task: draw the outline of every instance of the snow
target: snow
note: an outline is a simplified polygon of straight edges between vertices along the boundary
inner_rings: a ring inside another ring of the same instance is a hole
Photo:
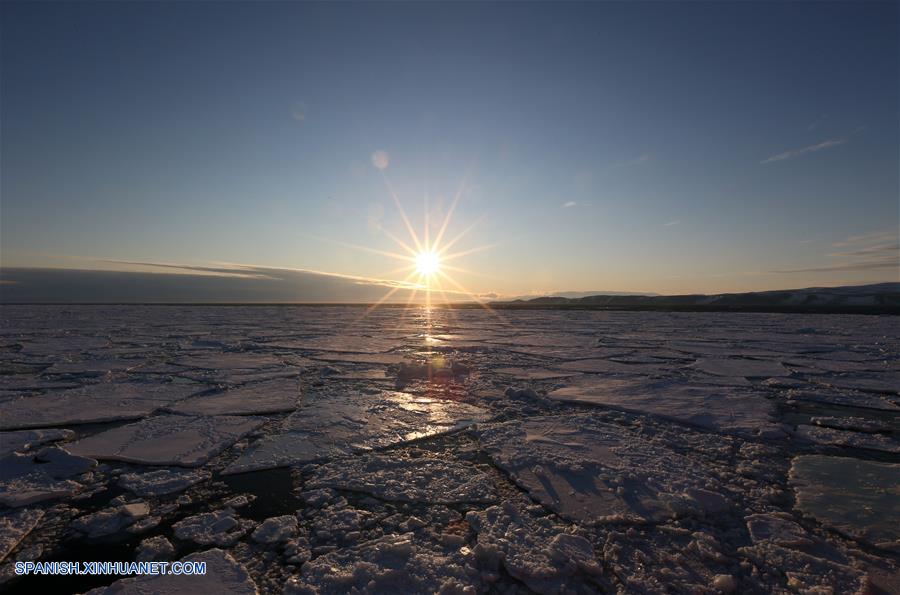
[[[490,413],[478,407],[459,402],[432,398],[393,391],[378,391],[375,395],[361,392],[339,393],[321,393],[307,396],[302,407],[285,419],[279,432],[258,442],[225,469],[224,473],[230,474],[275,467],[293,465],[381,448],[425,437],[458,430],[488,418]]]
[[[802,455],[794,458],[790,471],[790,482],[796,493],[798,511],[833,529],[878,547],[900,551],[900,464],[860,460],[851,458],[816,455]]]
[[[198,593],[222,595],[258,595],[257,587],[243,566],[235,561],[231,555],[220,549],[213,549],[193,554],[181,559],[182,562],[206,562],[206,573],[201,575],[149,575],[118,580],[108,587],[102,587],[88,591],[87,595],[174,595],[186,593]]]
[[[383,500],[413,502],[444,503],[479,502],[493,502],[496,498],[496,493],[485,474],[468,464],[427,457],[404,459],[388,456],[371,455],[336,461],[319,467],[305,484],[306,488],[334,488],[368,493]]]
[[[209,471],[200,470],[165,469],[159,470],[124,474],[119,477],[119,485],[137,495],[144,497],[165,495],[180,492],[195,484],[208,480],[213,476]]]
[[[226,416],[193,417],[178,415],[161,415],[148,418],[139,422],[111,429],[75,442],[70,445],[71,452],[106,460],[114,460],[155,465],[176,465],[190,467],[200,466],[264,422],[256,418]]]

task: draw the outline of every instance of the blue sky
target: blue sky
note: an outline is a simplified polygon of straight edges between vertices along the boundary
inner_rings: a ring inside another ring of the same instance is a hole
[[[452,262],[468,272],[446,270],[467,290],[508,295],[567,290],[719,292],[898,280],[898,71],[898,7],[897,3],[364,3],[3,3],[0,166],[2,266],[159,271],[134,262],[221,267],[223,263],[316,271],[370,279],[401,280],[400,262],[374,251],[400,251],[389,235],[411,242],[385,182],[394,189],[420,237],[427,217],[433,239],[456,194],[462,188],[445,240],[473,226],[451,251],[477,250]],[[372,159],[378,151],[389,158],[380,170]]]

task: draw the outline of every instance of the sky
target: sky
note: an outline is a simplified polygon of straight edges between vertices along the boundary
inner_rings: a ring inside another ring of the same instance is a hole
[[[212,301],[244,300],[249,290],[262,301],[353,301],[403,286],[391,299],[403,298],[422,281],[399,269],[413,264],[396,256],[427,242],[447,251],[441,275],[425,282],[456,296],[518,296],[564,291],[717,293],[900,280],[900,160],[898,3],[491,2],[318,2],[3,2],[0,6],[0,259],[3,289],[51,276],[57,293],[78,300],[79,284],[105,285],[130,276],[150,295],[155,280]],[[275,288],[287,276],[304,282]]]

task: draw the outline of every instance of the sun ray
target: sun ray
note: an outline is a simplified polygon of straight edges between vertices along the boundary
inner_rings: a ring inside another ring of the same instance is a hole
[[[390,183],[386,173],[382,169],[382,176],[389,192],[409,233],[415,244],[418,251],[422,251],[422,245],[401,203],[399,198],[394,191]]]
[[[487,244],[489,245],[484,245],[467,250],[448,255],[441,255],[441,261],[447,261],[455,259],[460,257],[487,250],[496,247],[496,244]]]
[[[440,253],[443,254],[472,230],[480,223],[483,221],[483,216],[477,219],[460,233],[440,248]]]
[[[435,246],[439,246],[451,220],[456,207],[465,189],[468,179],[469,174],[466,174],[463,179],[457,192],[445,217],[441,227],[435,239]]]

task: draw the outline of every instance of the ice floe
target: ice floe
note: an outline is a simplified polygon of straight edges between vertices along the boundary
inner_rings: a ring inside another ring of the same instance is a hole
[[[200,466],[263,423],[261,419],[249,417],[221,416],[194,417],[179,415],[159,415],[134,423],[101,432],[70,444],[69,448],[72,453],[103,459],[155,465],[175,465],[189,467]]]
[[[257,595],[258,589],[244,567],[240,564],[228,553],[220,549],[213,549],[193,554],[181,559],[181,562],[203,562],[206,566],[206,574],[180,575],[173,574],[159,575],[150,575],[121,579],[106,587],[102,587],[89,591],[84,595],[178,595],[186,593],[197,593],[223,595]]]
[[[302,407],[283,421],[278,432],[257,442],[224,470],[226,474],[291,465],[381,448],[425,437],[457,430],[487,419],[491,414],[482,408],[458,402],[432,398],[393,391],[378,391],[374,394],[355,392],[343,394],[328,393],[308,395]]]
[[[0,562],[2,562],[16,547],[37,525],[44,515],[44,511],[39,509],[24,509],[13,511],[0,516]]]
[[[496,493],[487,476],[470,464],[425,457],[407,459],[378,455],[371,455],[340,460],[318,467],[304,486],[308,488],[335,488],[369,493],[383,500],[414,502],[447,503],[474,502],[490,502],[496,499]]]
[[[220,393],[199,395],[176,403],[166,408],[170,411],[190,415],[228,415],[259,414],[292,411],[298,406],[300,398],[299,380],[295,378],[285,378],[256,383],[227,390]]]
[[[804,514],[835,530],[882,548],[900,551],[900,464],[860,460],[852,458],[815,455],[801,455],[794,459],[790,472],[790,481],[797,495],[797,508]]]
[[[144,497],[165,495],[180,492],[195,484],[211,479],[212,474],[208,471],[200,470],[170,469],[158,470],[124,474],[119,477],[118,484],[136,495]]]
[[[750,436],[766,435],[771,438],[786,435],[776,420],[774,404],[759,392],[697,384],[687,384],[674,381],[637,378],[630,379],[597,377],[586,377],[571,385],[548,393],[550,399],[604,406],[629,411],[646,413],[721,432]]]

